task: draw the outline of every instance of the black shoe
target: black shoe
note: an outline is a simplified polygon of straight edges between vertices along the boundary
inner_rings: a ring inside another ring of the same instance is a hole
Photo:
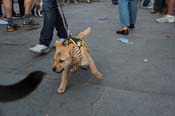
[[[23,24],[22,25],[24,26],[35,27],[35,28],[40,27],[40,24],[36,22],[31,18],[30,21],[25,21],[25,19],[23,20]]]
[[[17,24],[13,24],[9,25],[8,23],[6,31],[9,32],[13,32],[19,29],[20,27],[22,27]]]
[[[116,31],[117,34],[128,35],[129,33],[128,29],[124,30],[120,30]]]
[[[118,5],[118,0],[112,0],[112,4],[114,5]]]
[[[20,14],[16,14],[16,13],[11,16],[17,18],[20,17]]]
[[[128,28],[133,29],[135,28],[135,25],[134,24],[130,24],[130,26],[128,26]]]
[[[155,11],[151,11],[150,14],[157,14],[157,15],[161,14],[161,12]]]

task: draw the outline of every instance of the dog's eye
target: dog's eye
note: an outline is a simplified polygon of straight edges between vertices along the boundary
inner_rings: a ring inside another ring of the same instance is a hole
[[[63,63],[65,61],[63,60],[59,60],[60,63]]]

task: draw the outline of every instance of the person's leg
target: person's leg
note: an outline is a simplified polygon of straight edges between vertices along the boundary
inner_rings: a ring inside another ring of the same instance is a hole
[[[57,9],[56,18],[55,16],[56,20],[55,23],[55,27],[57,31],[57,36],[61,39],[67,39],[69,35],[68,34],[68,25],[66,19],[62,10]]]
[[[12,16],[15,17],[16,17],[16,13],[14,9],[14,0],[12,0]]]
[[[129,1],[127,0],[119,0],[119,10],[120,20],[121,26],[129,26]]]
[[[129,14],[130,18],[130,27],[133,28],[134,28],[134,26],[136,22],[137,12],[137,8],[138,0],[130,0],[129,5],[129,12],[130,16]]]
[[[0,18],[1,18],[3,14],[2,13],[2,0],[0,0]]]
[[[40,24],[35,22],[32,18],[31,16],[32,4],[32,0],[24,0],[25,12],[25,14],[23,18],[23,26],[37,27],[41,26],[40,25]]]
[[[175,1],[173,0],[168,0],[168,14],[161,18],[156,19],[157,22],[162,23],[174,23],[175,22],[175,18],[173,13],[174,7],[174,3]]]
[[[18,29],[19,29],[20,26],[14,23],[12,17],[12,1],[10,0],[3,0],[4,7],[6,14],[8,24],[7,27],[7,32],[12,32]]]
[[[164,0],[155,0],[154,5],[154,11],[160,13],[162,12],[162,1]]]
[[[25,11],[25,15],[30,15],[32,6],[32,0],[24,0]]]
[[[52,40],[54,28],[54,26],[57,30],[57,34],[59,38],[62,38],[67,39],[68,35],[66,30],[67,30],[65,25],[64,24],[63,18],[62,18],[58,9],[57,3],[56,0],[43,0],[43,10],[44,22],[43,27],[40,34],[39,44],[35,45],[34,47],[30,48],[30,51],[37,53],[48,53],[49,51],[49,46]]]
[[[56,16],[58,12],[58,8],[56,0],[43,0],[43,10],[44,22],[43,27],[40,33],[40,35],[39,44],[38,44],[31,48],[29,50],[35,53],[40,53],[38,54],[47,53],[49,52],[49,46],[52,40],[53,34],[54,29],[56,20]]]
[[[119,0],[119,11],[120,19],[121,29],[116,32],[119,34],[129,35],[128,34],[128,26],[130,25],[129,18],[129,6],[128,8],[129,4],[129,0]]]
[[[118,0],[112,0],[112,4],[114,5],[118,5]]]
[[[167,14],[167,7],[168,9],[167,4],[166,0],[162,0],[162,13],[163,15]]]
[[[4,25],[8,24],[8,22],[4,20],[3,19],[2,4],[2,0],[0,0],[0,24],[6,24]]]
[[[168,0],[168,15],[173,16],[174,16],[174,6],[175,0]]]
[[[19,8],[20,16],[24,16],[25,12],[24,4],[24,0],[18,0],[19,6]]]
[[[40,41],[39,39],[40,44],[42,44],[48,46],[50,45],[53,35],[54,28],[56,20],[56,16],[58,12],[57,9],[58,6],[57,5],[56,0],[43,0],[43,10],[44,22],[43,27],[40,34]]]
[[[10,18],[12,18],[12,0],[3,0],[4,7],[7,19]]]
[[[151,0],[144,0],[143,4],[141,4],[145,7],[148,6]]]

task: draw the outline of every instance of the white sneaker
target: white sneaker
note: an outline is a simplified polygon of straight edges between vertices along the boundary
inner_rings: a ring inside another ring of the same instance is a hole
[[[162,23],[174,23],[175,21],[175,17],[173,16],[167,15],[161,18],[156,19],[157,22]]]
[[[31,51],[35,53],[41,54],[45,54],[49,53],[49,47],[48,47],[44,45],[38,44],[33,47],[29,49]]]
[[[153,5],[149,5],[151,6],[147,6],[148,9],[153,9]]]
[[[4,25],[8,24],[8,22],[2,19],[0,19],[0,24]]]

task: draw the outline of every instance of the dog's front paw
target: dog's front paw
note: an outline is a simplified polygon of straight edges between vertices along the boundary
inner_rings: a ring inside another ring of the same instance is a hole
[[[65,92],[65,89],[59,88],[58,87],[57,91],[60,95],[61,94]]]
[[[103,78],[103,76],[100,72],[96,72],[95,74],[94,72],[94,76],[98,79],[102,80]]]
[[[96,76],[98,79],[102,80],[103,79],[103,75],[101,74],[100,74]]]

